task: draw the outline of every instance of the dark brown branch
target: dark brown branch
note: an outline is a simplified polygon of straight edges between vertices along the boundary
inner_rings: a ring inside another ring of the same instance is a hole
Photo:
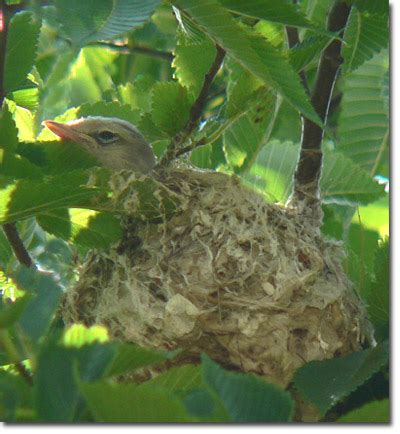
[[[294,179],[294,190],[291,201],[292,204],[298,204],[303,202],[305,207],[316,205],[320,208],[319,197],[319,181],[321,173],[322,159],[322,155],[321,146],[324,132],[323,129],[308,119],[305,119],[302,138],[300,156]],[[341,53],[341,39],[335,39],[326,47],[321,56],[314,87],[311,97],[311,101],[317,113],[325,124],[329,108],[331,96],[339,69],[342,63]],[[332,8],[328,17],[327,29],[332,32],[338,32],[344,29],[350,12],[351,7],[343,1],[337,1]]]
[[[202,113],[205,106],[211,85],[222,64],[225,54],[225,50],[218,45],[216,46],[217,52],[214,61],[204,79],[203,85],[197,98],[190,109],[189,119],[185,127],[178,133],[177,133],[168,146],[166,151],[159,164],[159,167],[165,167],[178,156],[182,154],[180,148],[197,126],[201,118]]]
[[[33,379],[32,375],[23,364],[22,362],[16,362],[14,366],[15,366],[15,368],[20,375],[26,382],[29,386],[33,386]]]
[[[29,268],[35,268],[35,265],[33,261],[25,247],[20,237],[15,223],[7,223],[3,225],[3,230],[5,234],[8,241],[9,242],[16,257],[21,264]]]
[[[107,48],[113,51],[116,51],[122,54],[137,54],[146,55],[151,57],[156,58],[170,62],[172,62],[174,57],[172,53],[170,52],[163,51],[141,46],[134,46],[132,47],[126,44],[121,45],[113,43],[107,42],[97,42],[90,45],[95,46]]]
[[[9,6],[5,2],[5,0],[0,0],[0,8],[2,15],[2,30],[0,33],[0,111],[2,108],[5,95],[4,82],[6,49],[9,18],[10,12]],[[15,255],[20,263],[28,267],[34,267],[34,264],[21,239],[18,233],[15,223],[8,223],[3,225],[4,232],[12,248]]]

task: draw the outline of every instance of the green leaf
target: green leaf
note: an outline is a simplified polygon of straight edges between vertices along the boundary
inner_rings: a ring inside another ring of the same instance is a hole
[[[32,170],[24,172],[20,172],[13,175],[17,178],[33,177],[40,167],[40,173],[48,175],[58,175],[64,173],[68,173],[80,169],[88,169],[99,165],[98,161],[87,151],[80,145],[72,142],[63,140],[63,141],[27,143],[20,143],[17,149],[19,159],[28,160],[31,164],[35,165],[36,171]]]
[[[232,421],[237,423],[244,422],[290,422],[293,411],[293,402],[289,393],[277,386],[266,382],[265,381],[250,374],[244,375],[225,371],[209,358],[202,354],[203,381],[220,397]]]
[[[186,422],[190,421],[183,402],[168,390],[160,388],[148,386],[145,384],[139,386],[132,384],[113,384],[102,382],[91,384],[80,383],[80,388],[94,417],[96,422],[117,423],[151,423]]]
[[[120,99],[122,104],[129,104],[134,111],[149,112],[151,109],[151,89],[154,84],[154,80],[150,75],[138,76],[134,81],[118,87],[118,91]],[[133,122],[133,116],[130,121]]]
[[[371,14],[368,12],[362,12],[353,7],[350,14],[344,37],[344,44],[342,50],[342,55],[344,59],[343,72],[346,73],[356,69],[366,61],[372,58],[375,54],[380,52],[383,48],[387,48],[389,39],[388,16],[377,14]]]
[[[375,251],[374,266],[374,278],[365,298],[368,305],[368,309],[371,319],[380,335],[388,335],[389,327],[390,297],[390,269],[390,256],[389,239],[387,238],[380,243],[379,248]]]
[[[188,121],[191,102],[186,89],[176,82],[171,81],[169,82],[159,82],[153,87],[152,100],[152,120],[157,127],[171,136],[182,130]]]
[[[318,60],[321,53],[324,48],[329,44],[330,40],[329,38],[323,35],[319,35],[317,36],[313,35],[304,40],[300,43],[288,50],[289,58],[291,64],[295,71],[300,71],[307,67],[313,60]]]
[[[1,164],[4,155],[4,151],[8,153],[12,153],[15,152],[18,142],[18,131],[16,127],[15,122],[12,117],[11,111],[9,109],[7,104],[4,104],[1,109],[0,114],[0,162]]]
[[[355,223],[351,223],[347,232],[346,244],[349,254],[344,263],[346,272],[349,276],[356,286],[357,292],[365,298],[367,297],[368,292],[373,273],[375,254],[379,240],[379,233],[374,230],[366,229],[363,224]]]
[[[0,212],[0,222],[3,223],[22,219],[33,216],[37,214],[65,207],[90,208],[91,199],[98,195],[100,189],[95,186],[87,186],[90,177],[90,173],[80,170],[64,174],[46,178],[42,180],[30,179],[23,179],[15,181],[5,178],[0,178]]]
[[[108,332],[107,328],[103,326],[99,325],[95,325],[88,327],[82,324],[71,324],[65,331],[62,337],[62,343],[65,347],[72,348],[80,348],[86,345],[90,345],[94,343],[104,343],[109,341]]]
[[[6,49],[4,87],[6,93],[13,91],[18,89],[22,82],[26,79],[28,74],[31,70],[36,56],[37,47],[41,24],[34,16],[32,12],[25,11],[16,14],[11,18],[7,39],[7,45]]]
[[[255,76],[251,74],[239,64],[231,59],[227,60],[226,65],[229,71],[229,76],[227,88],[227,100],[225,112],[225,117],[229,118],[237,114],[246,112],[250,108],[256,104],[259,105],[262,103],[262,97],[258,94],[258,90],[261,88],[265,95],[265,85],[263,88],[263,82]]]
[[[201,366],[188,364],[182,366],[174,367],[162,373],[147,381],[146,384],[159,387],[173,391],[189,391],[198,388],[202,386]]]
[[[386,423],[386,424],[390,423],[390,403],[388,399],[383,400],[370,402],[357,409],[353,410],[337,419],[336,422],[347,423]]]
[[[262,80],[273,89],[282,94],[296,109],[319,125],[323,124],[312,106],[308,98],[297,74],[278,50],[262,37],[245,30],[233,19],[229,13],[214,0],[211,0],[204,4],[194,0],[176,0],[174,3],[194,20],[200,28],[225,49],[227,53],[245,68]]]
[[[105,374],[105,376],[109,376],[120,375],[127,372],[131,372],[137,369],[162,362],[169,358],[170,354],[168,353],[140,347],[134,344],[119,343],[116,352],[115,356]]]
[[[308,363],[297,371],[294,378],[294,384],[296,388],[306,399],[310,401],[319,408],[321,414],[325,414],[327,410],[347,396],[368,380],[372,375],[380,370],[382,366],[388,363],[389,356],[388,351],[388,342],[386,341],[376,347],[337,358],[321,361],[315,361]]]
[[[19,287],[34,296],[28,302],[23,312],[18,321],[20,326],[25,334],[35,343],[47,332],[54,317],[63,292],[60,286],[55,282],[53,278],[49,276],[32,269],[28,269],[24,267],[18,270],[14,275],[14,279]]]
[[[340,153],[325,149],[324,154],[324,160],[320,185],[322,200],[326,203],[335,203],[345,205],[371,203],[384,194],[384,189],[365,172]],[[298,160],[299,144],[295,145],[289,142],[281,142],[273,140],[263,147],[249,174],[245,179],[249,182],[265,192],[272,200],[283,202],[287,201],[292,189],[294,171]]]
[[[98,47],[92,47],[88,46],[81,49],[76,61],[72,66],[70,75],[68,77],[68,88],[69,86],[68,96],[73,106],[78,106],[83,103],[89,102],[94,103],[102,99],[105,92],[113,88],[114,84],[112,80],[111,75],[115,70],[114,62],[118,55],[114,52]]]
[[[361,224],[368,229],[374,230],[378,232],[382,238],[389,235],[389,220],[390,216],[389,199],[389,194],[385,194],[382,198],[377,201],[365,206],[358,207],[358,213],[360,214]],[[353,217],[353,222],[357,223],[359,220],[357,213]]]
[[[9,424],[17,421],[17,413],[19,409],[29,409],[31,406],[31,389],[28,383],[21,377],[0,369],[0,391],[1,413],[2,420]]]
[[[110,244],[119,240],[122,235],[122,231],[119,220],[115,216],[110,213],[83,209],[70,208],[70,209],[63,208],[39,214],[36,219],[43,229],[54,235],[62,238],[75,244],[90,248],[107,248]]]
[[[30,299],[32,298],[30,294],[26,294],[13,302],[4,302],[4,297],[0,295],[0,328],[6,328],[10,326],[19,319],[26,307]]]
[[[246,16],[256,18],[273,22],[289,26],[308,28],[317,31],[325,32],[325,29],[320,29],[308,20],[297,7],[297,5],[285,1],[277,2],[274,0],[248,0],[244,1],[240,0],[219,0],[219,3],[224,7],[232,12]]]
[[[140,114],[138,110],[134,109],[128,104],[121,104],[115,101],[111,102],[98,101],[94,103],[85,103],[80,106],[69,109],[61,115],[56,117],[55,120],[61,122],[66,122],[78,118],[92,116],[114,117],[125,120],[134,124],[139,118]],[[64,165],[66,160],[73,158],[78,162],[82,157],[82,152],[76,156],[57,155],[59,154],[52,155],[54,151],[50,151],[45,152],[50,154],[49,159],[51,159],[53,164],[57,161],[62,161]],[[44,128],[38,138],[42,141],[52,140],[55,136],[52,132]],[[55,144],[57,148],[62,149],[64,143],[56,142]],[[56,174],[60,170],[62,170],[62,166],[60,163],[56,170]],[[65,147],[68,153],[69,142],[65,142]],[[68,167],[68,171],[74,168],[72,165]],[[86,165],[83,167],[90,167],[90,165]],[[80,168],[80,166],[75,168]]]
[[[389,137],[388,95],[384,94],[382,90],[388,67],[387,51],[384,50],[355,70],[344,77],[343,88],[343,98],[341,102],[341,110],[338,122],[338,132],[339,140],[337,148],[345,155],[373,176],[377,173],[378,168],[383,159],[388,158],[387,153]]]
[[[77,0],[57,0],[56,5],[58,17],[68,35],[75,44],[79,45],[83,45],[93,41],[113,39],[127,32],[143,25],[150,17],[161,0],[88,0],[84,2]]]
[[[38,103],[39,91],[37,87],[30,87],[22,89],[16,90],[7,94],[7,97],[15,102],[19,106],[27,109],[31,111],[37,109]]]
[[[388,16],[389,12],[389,1],[385,0],[386,1],[378,0],[354,0],[354,6],[362,12],[368,12],[372,14],[380,14]]]
[[[190,92],[197,96],[203,84],[206,73],[208,72],[212,64],[216,54],[216,50],[214,45],[211,40],[205,40],[197,44],[191,44],[189,40],[181,35],[178,38],[176,47],[174,51],[174,59],[172,65],[175,69],[175,73],[178,80],[181,85],[187,87]],[[197,59],[194,63],[193,59]]]
[[[34,389],[35,407],[40,420],[48,422],[70,422],[77,419],[83,408],[78,386],[79,381],[91,381],[99,379],[113,358],[115,350],[113,344],[96,342],[96,337],[99,333],[98,330],[94,331],[90,328],[85,331],[80,330],[74,332],[75,336],[67,338],[64,344],[52,341],[42,347],[38,360],[38,367],[35,378]]]
[[[324,155],[323,170],[320,185],[322,196],[325,203],[334,203],[351,205],[360,204],[365,204],[373,202],[384,194],[384,187],[371,178],[369,174],[350,160],[340,153],[332,151],[325,150]]]
[[[281,142],[273,140],[263,147],[259,155],[249,173],[245,175],[245,180],[264,192],[274,202],[279,202],[284,203],[289,198],[292,188],[294,171],[298,160],[299,146],[289,142]]]
[[[280,102],[275,95],[262,90],[257,90],[259,103],[255,102],[255,106],[249,110],[249,112],[242,116],[225,131],[223,138],[225,155],[228,162],[240,172],[245,172],[251,168],[258,155],[263,144],[268,141],[270,134],[272,130]]]

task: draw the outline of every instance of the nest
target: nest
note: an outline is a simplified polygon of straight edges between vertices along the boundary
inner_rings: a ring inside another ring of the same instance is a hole
[[[289,384],[296,370],[307,362],[329,358],[361,349],[365,340],[371,339],[372,331],[365,308],[355,293],[342,268],[343,250],[340,244],[325,239],[294,210],[267,203],[262,195],[240,184],[237,178],[223,174],[182,168],[173,170],[162,179],[147,178],[156,185],[153,195],[160,198],[167,193],[178,205],[170,217],[160,209],[159,218],[150,222],[138,219],[137,181],[146,182],[146,176],[123,172],[114,174],[111,181],[116,206],[124,211],[125,239],[106,252],[92,252],[82,266],[78,284],[67,292],[63,312],[66,321],[106,325],[113,337],[157,349],[182,349],[188,360],[195,361],[201,352],[205,352],[223,366],[257,374],[285,387]]]

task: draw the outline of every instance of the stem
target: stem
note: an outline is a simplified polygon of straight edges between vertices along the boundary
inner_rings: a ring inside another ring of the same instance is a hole
[[[168,146],[166,151],[159,164],[159,167],[167,166],[169,164],[179,155],[179,148],[188,138],[197,126],[201,118],[202,112],[205,106],[210,88],[213,81],[222,64],[225,54],[225,50],[218,45],[216,46],[217,52],[214,61],[204,79],[203,85],[197,98],[191,107],[189,119],[186,125],[181,131],[177,133]]]
[[[138,46],[132,47],[126,44],[120,45],[114,43],[104,42],[97,42],[89,45],[107,48],[113,51],[116,51],[122,54],[139,54],[146,55],[151,57],[156,58],[170,62],[172,62],[174,58],[173,53],[169,52],[158,50],[147,47]]]
[[[19,354],[17,349],[11,339],[8,331],[4,329],[0,329],[0,341],[7,354],[10,358],[11,362],[14,364],[16,369],[24,380],[30,385],[34,384],[33,383],[32,377],[30,373],[23,364],[20,360]]]
[[[10,11],[9,7],[5,2],[5,0],[0,0],[0,12],[2,16],[2,29],[0,33],[0,111],[2,108],[5,95],[4,82],[7,39]],[[19,262],[27,267],[34,267],[34,264],[19,235],[15,223],[8,223],[3,225],[3,230],[13,250],[13,251]]]
[[[324,130],[308,119],[304,119],[304,124],[300,155],[294,179],[294,191],[290,202],[298,206],[302,201],[304,210],[310,207],[312,210],[312,217],[321,218],[319,191],[319,182],[321,173],[322,159],[322,153],[321,146],[324,133]],[[318,68],[317,75],[314,88],[311,95],[311,101],[317,113],[325,124],[329,109],[331,96],[342,61],[340,53],[342,43],[340,39],[335,39],[326,47],[322,54]],[[351,7],[343,1],[337,1],[329,12],[327,27],[329,31],[336,32],[343,30],[347,22]]]

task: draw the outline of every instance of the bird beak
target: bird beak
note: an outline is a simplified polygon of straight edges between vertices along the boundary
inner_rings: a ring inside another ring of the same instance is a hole
[[[65,124],[49,120],[45,120],[42,124],[62,139],[67,139],[79,143],[85,141],[85,135],[77,131],[74,127],[74,125]]]

